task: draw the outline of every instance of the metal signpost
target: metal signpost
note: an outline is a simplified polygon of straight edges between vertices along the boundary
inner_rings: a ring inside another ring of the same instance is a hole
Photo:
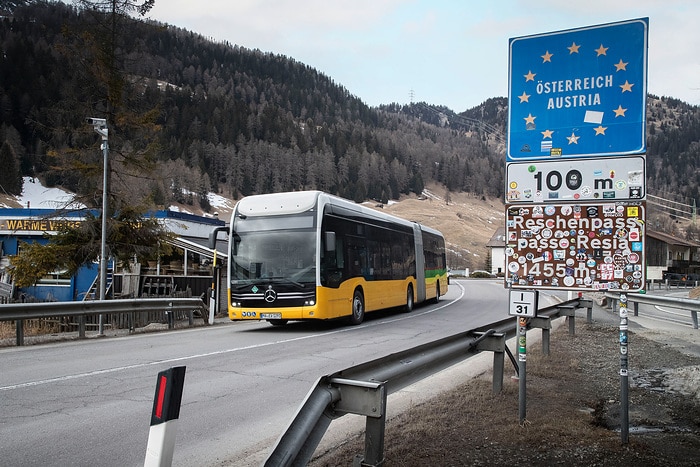
[[[648,17],[620,22],[514,38],[509,40],[509,89],[508,138],[506,154],[506,285],[512,288],[509,313],[518,316],[518,344],[522,369],[520,373],[521,424],[525,417],[525,328],[528,316],[516,312],[525,308],[525,293],[545,289],[572,291],[620,290],[621,302],[627,298],[624,292],[641,290],[645,285],[646,109]],[[620,341],[623,442],[627,442],[627,367],[628,361],[627,314],[620,309]]]
[[[518,357],[519,403],[519,421],[522,426],[526,421],[526,348],[527,318],[536,316],[539,292],[536,290],[511,290],[509,302],[509,314],[518,317],[517,339],[518,341]]]

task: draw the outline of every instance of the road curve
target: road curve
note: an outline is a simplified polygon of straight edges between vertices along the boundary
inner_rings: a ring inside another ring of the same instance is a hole
[[[408,315],[394,310],[371,314],[361,326],[347,326],[340,323],[291,323],[283,327],[273,327],[266,323],[225,321],[216,326],[167,332],[0,349],[0,457],[2,465],[44,466],[48,465],[103,466],[143,465],[157,372],[181,364],[187,367],[173,465],[223,465],[270,449],[318,378],[356,364],[502,319],[508,313],[508,293],[498,280],[455,280],[439,303],[418,307]]]

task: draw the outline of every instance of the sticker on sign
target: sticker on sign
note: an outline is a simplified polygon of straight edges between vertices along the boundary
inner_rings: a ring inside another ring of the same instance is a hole
[[[515,288],[601,291],[610,289],[626,291],[634,291],[642,289],[644,285],[645,260],[644,255],[645,204],[641,202],[616,202],[597,204],[528,205],[508,207],[506,211],[506,261],[507,281]]]

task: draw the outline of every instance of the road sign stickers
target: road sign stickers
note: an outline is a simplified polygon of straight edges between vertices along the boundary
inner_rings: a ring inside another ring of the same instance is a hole
[[[617,202],[597,205],[548,205],[546,209],[541,210],[531,205],[510,206],[507,210],[506,223],[506,263],[508,274],[507,278],[514,288],[543,288],[567,290],[604,290],[609,289],[635,291],[644,288],[644,264],[641,260],[644,250],[645,207],[643,202]]]

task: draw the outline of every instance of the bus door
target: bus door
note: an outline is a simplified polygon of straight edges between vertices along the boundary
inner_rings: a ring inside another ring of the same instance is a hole
[[[419,224],[415,223],[413,225],[413,233],[415,248],[416,269],[417,303],[425,302],[426,298],[425,264],[425,256],[424,258],[422,231]]]

